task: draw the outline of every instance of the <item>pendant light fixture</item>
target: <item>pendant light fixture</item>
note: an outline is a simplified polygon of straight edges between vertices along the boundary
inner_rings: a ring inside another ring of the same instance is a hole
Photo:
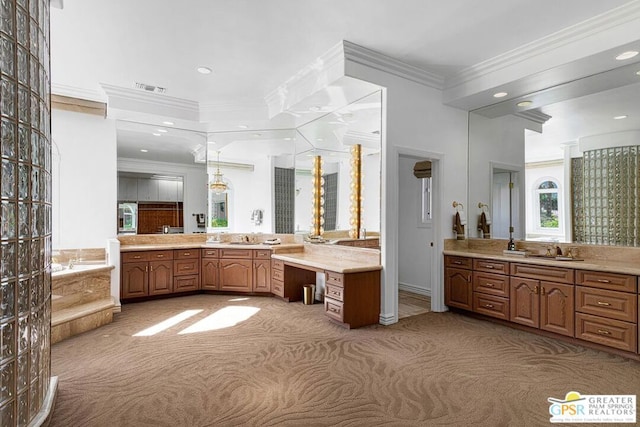
[[[227,189],[227,184],[223,181],[219,166],[220,166],[219,157],[220,152],[217,150],[217,167],[216,171],[213,175],[213,180],[210,184],[209,187],[215,194],[219,194],[224,193]]]

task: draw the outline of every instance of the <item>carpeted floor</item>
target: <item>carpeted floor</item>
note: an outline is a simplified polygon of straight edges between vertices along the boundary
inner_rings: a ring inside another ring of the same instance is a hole
[[[403,319],[393,326],[374,326],[348,331],[333,324],[323,315],[323,305],[288,304],[273,298],[255,297],[244,299],[227,296],[199,295],[126,305],[111,324],[52,346],[52,371],[61,381],[51,426],[414,426],[440,425],[455,426],[530,426],[549,425],[548,397],[562,398],[569,390],[587,394],[640,394],[640,363],[452,313],[428,313]],[[147,336],[133,336],[180,314],[161,331],[147,331]],[[235,319],[243,316],[248,318],[231,327]]]

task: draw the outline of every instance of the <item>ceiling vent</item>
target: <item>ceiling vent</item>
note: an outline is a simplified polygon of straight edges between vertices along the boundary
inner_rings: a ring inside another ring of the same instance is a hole
[[[135,88],[140,89],[145,91],[159,94],[163,94],[166,93],[167,89],[166,88],[152,85],[138,82],[135,82]]]

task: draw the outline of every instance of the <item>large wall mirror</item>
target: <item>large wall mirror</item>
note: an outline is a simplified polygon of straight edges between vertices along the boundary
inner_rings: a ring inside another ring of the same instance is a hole
[[[613,69],[511,101],[511,108],[500,103],[469,113],[469,237],[482,237],[476,230],[476,207],[480,201],[492,207],[493,225],[501,228],[492,230],[492,237],[503,237],[506,233],[503,216],[510,213],[515,215],[516,238],[529,240],[627,246],[640,246],[640,88],[640,61],[636,58]],[[519,179],[514,186],[519,197],[511,211],[499,208],[495,195],[496,176],[494,169],[498,172],[511,172]]]
[[[323,163],[324,200],[324,231],[348,233],[350,200],[350,147],[355,144],[362,145],[363,183],[363,195],[362,226],[373,232],[380,231],[380,161],[381,93],[377,91],[335,111],[331,111],[295,129],[245,131],[209,133],[207,137],[207,167],[209,178],[209,214],[207,225],[207,232],[309,233],[312,220],[313,188],[311,176],[312,160],[315,156],[321,156]],[[212,210],[221,194],[226,194],[227,223],[213,221]],[[215,191],[215,180],[224,182],[224,191]]]

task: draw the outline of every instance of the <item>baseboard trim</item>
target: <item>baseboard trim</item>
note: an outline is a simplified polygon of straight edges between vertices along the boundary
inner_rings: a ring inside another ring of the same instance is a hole
[[[398,289],[401,290],[413,293],[419,294],[424,296],[431,297],[431,289],[427,289],[413,285],[405,283],[399,283],[398,285]]]
[[[47,394],[44,399],[42,407],[38,413],[34,418],[29,425],[29,427],[33,427],[48,426],[51,420],[51,417],[55,406],[55,402],[57,395],[58,379],[57,375],[50,378],[50,385]]]
[[[396,315],[391,313],[383,314],[381,313],[379,317],[379,323],[386,326],[391,325],[397,323],[398,320]]]

